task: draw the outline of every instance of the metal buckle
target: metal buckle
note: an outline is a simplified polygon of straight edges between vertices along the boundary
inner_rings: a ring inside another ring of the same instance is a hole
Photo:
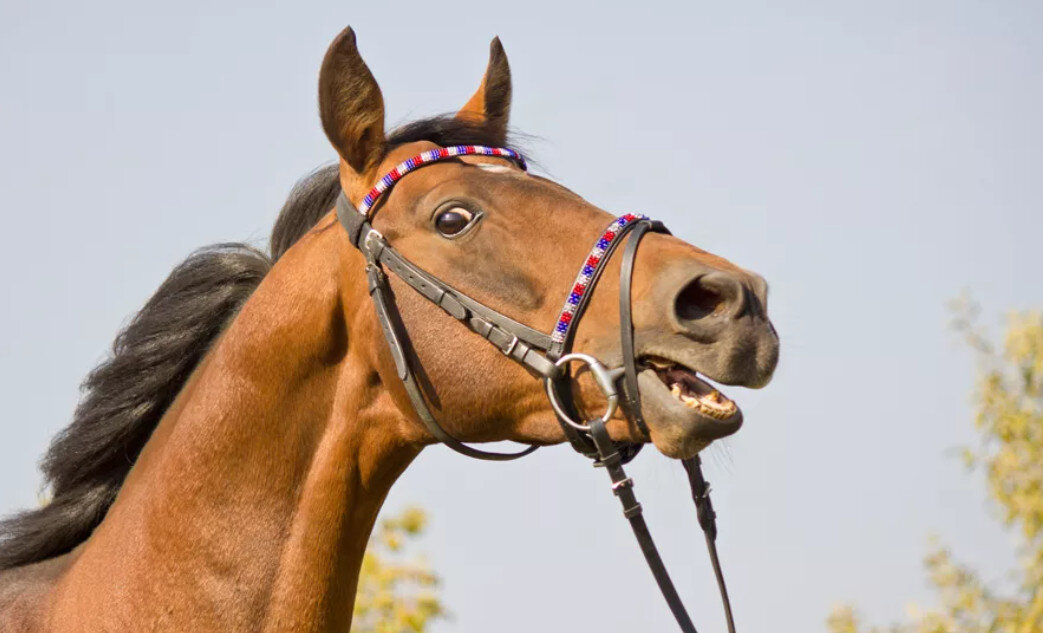
[[[621,489],[626,488],[633,487],[633,481],[631,477],[627,477],[619,481],[613,483],[612,486],[613,491],[617,492]]]
[[[580,353],[571,353],[563,356],[554,363],[558,367],[562,367],[572,361],[578,361],[586,365],[590,370],[598,386],[606,397],[608,402],[605,413],[601,416],[601,420],[606,423],[611,419],[618,409],[619,397],[616,389],[615,382],[619,375],[618,370],[609,370],[597,359],[589,355]],[[572,427],[582,431],[589,431],[590,425],[572,419],[564,410],[559,400],[555,384],[551,378],[546,378],[545,387],[552,406],[558,416]]]
[[[365,252],[370,255],[374,259],[378,259],[381,251],[383,250],[383,244],[378,242],[376,251],[371,245],[371,240],[379,240],[380,242],[384,242],[384,236],[374,228],[370,227],[362,241]]]
[[[511,333],[512,338],[510,342],[506,348],[500,348],[500,351],[506,356],[510,357],[513,352],[516,348],[520,341],[519,337],[515,334]]]

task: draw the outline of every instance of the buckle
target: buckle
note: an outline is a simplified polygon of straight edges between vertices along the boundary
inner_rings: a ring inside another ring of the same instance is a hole
[[[510,357],[516,348],[520,341],[519,337],[515,334],[511,333],[511,340],[508,345],[504,348],[499,348],[502,353],[506,356]]]
[[[363,249],[370,259],[375,260],[379,260],[380,255],[384,248],[385,243],[384,236],[374,228],[370,227],[366,233],[362,240]]]
[[[618,494],[618,490],[625,488],[629,488],[633,487],[633,480],[629,477],[625,478],[612,484],[612,490]]]

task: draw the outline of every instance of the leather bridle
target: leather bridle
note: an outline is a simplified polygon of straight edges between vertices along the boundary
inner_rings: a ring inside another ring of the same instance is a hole
[[[622,467],[634,457],[643,445],[612,441],[605,426],[619,407],[646,438],[650,434],[642,416],[638,385],[632,313],[631,290],[634,263],[641,240],[649,232],[669,233],[661,223],[630,213],[611,223],[588,257],[565,304],[554,332],[550,336],[523,324],[475,300],[404,258],[369,222],[381,198],[403,176],[427,164],[464,155],[502,156],[526,170],[525,160],[514,150],[468,145],[430,150],[408,159],[383,176],[356,209],[343,192],[337,198],[336,213],[352,244],[365,256],[369,292],[399,376],[419,419],[437,440],[458,452],[477,459],[503,461],[520,458],[538,449],[537,444],[513,453],[488,452],[462,443],[443,428],[431,412],[413,367],[417,360],[394,300],[385,269],[389,270],[417,292],[494,345],[502,353],[542,381],[565,436],[576,451],[594,460],[594,466],[604,467],[654,577],[683,633],[696,633],[652,539],[633,491],[633,482]],[[614,251],[628,237],[621,266],[619,296],[622,367],[609,369],[591,355],[571,352],[576,327],[586,309],[593,290]],[[728,596],[715,547],[716,525],[707,482],[702,475],[699,456],[683,460],[724,606],[729,633],[735,632]],[[608,402],[603,416],[583,422],[571,392],[572,378],[569,365],[577,362],[586,366]]]

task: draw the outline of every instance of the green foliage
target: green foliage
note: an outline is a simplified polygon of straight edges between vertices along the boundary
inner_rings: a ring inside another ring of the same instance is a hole
[[[421,534],[426,526],[426,517],[423,511],[412,507],[396,516],[382,520],[372,536],[362,563],[351,631],[355,633],[423,633],[431,621],[443,617],[445,613],[436,593],[439,580],[424,560],[405,560],[403,551],[407,542]]]
[[[1003,596],[987,586],[976,571],[958,562],[948,548],[935,542],[925,560],[928,577],[938,597],[938,606],[927,610],[911,608],[908,621],[885,628],[863,628],[851,606],[838,607],[826,621],[832,633],[1043,633],[1043,312],[1011,314],[1003,347],[997,351],[975,325],[976,308],[963,302],[956,324],[979,354],[982,375],[975,396],[975,424],[983,439],[979,448],[964,451],[968,465],[985,471],[990,495],[999,508],[1004,524],[1018,536],[1020,565],[1014,574],[1018,581],[1016,587]]]

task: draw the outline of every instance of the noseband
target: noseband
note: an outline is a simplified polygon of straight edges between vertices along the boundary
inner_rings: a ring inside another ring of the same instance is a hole
[[[355,208],[342,191],[336,202],[337,217],[351,240],[365,258],[369,291],[401,381],[420,420],[437,440],[464,455],[480,459],[502,461],[517,459],[536,451],[537,444],[513,453],[492,453],[465,444],[448,433],[433,416],[412,365],[417,363],[384,269],[390,270],[413,289],[495,346],[499,351],[542,381],[564,434],[575,450],[594,460],[594,466],[604,467],[650,568],[683,633],[697,633],[675,589],[650,534],[633,491],[633,482],[623,469],[643,445],[612,441],[605,426],[619,408],[647,438],[650,434],[641,412],[633,329],[631,291],[633,268],[640,241],[649,232],[669,233],[662,224],[639,214],[626,214],[612,221],[596,242],[568,294],[552,334],[548,335],[518,322],[464,294],[401,256],[369,222],[384,194],[403,176],[428,164],[467,155],[502,157],[527,170],[524,158],[512,149],[466,145],[432,149],[405,160],[382,177]],[[610,369],[591,355],[571,352],[576,328],[610,257],[629,234],[621,266],[619,302],[620,310],[622,366]],[[717,555],[715,515],[709,496],[709,485],[702,476],[699,456],[683,460],[723,602],[729,631],[735,633],[731,609]],[[608,401],[603,416],[584,422],[572,392],[571,362],[585,365]]]

